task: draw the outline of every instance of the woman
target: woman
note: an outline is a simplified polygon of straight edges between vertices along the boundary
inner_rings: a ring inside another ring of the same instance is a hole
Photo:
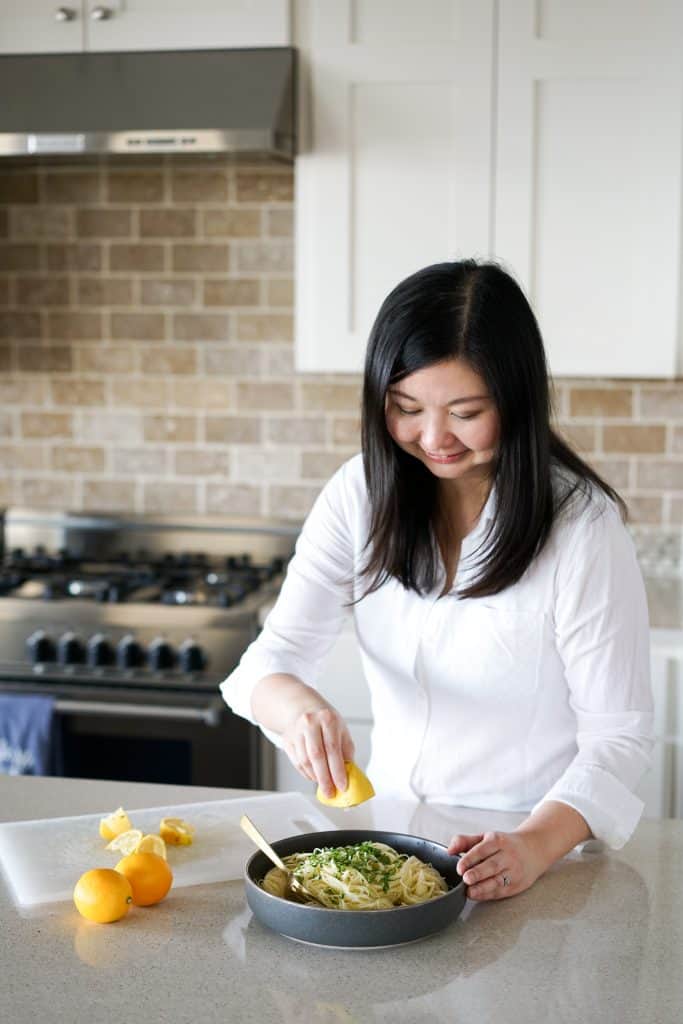
[[[449,850],[463,854],[459,866],[472,899],[494,899],[521,893],[571,848],[592,836],[618,849],[635,829],[644,805],[632,792],[649,766],[652,721],[646,600],[633,546],[622,521],[622,499],[551,430],[548,378],[542,341],[534,315],[517,284],[498,265],[469,260],[428,266],[400,283],[385,300],[371,332],[364,371],[362,454],[349,460],[325,486],[306,522],[279,598],[260,635],[221,689],[227,702],[283,747],[300,772],[328,793],[345,788],[344,760],[353,757],[353,741],[342,718],[316,689],[318,666],[348,614],[353,615],[372,701],[374,726],[369,774],[379,795],[529,813],[515,831],[453,836]]]

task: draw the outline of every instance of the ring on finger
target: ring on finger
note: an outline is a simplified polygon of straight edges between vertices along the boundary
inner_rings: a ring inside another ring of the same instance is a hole
[[[508,887],[511,883],[511,881],[509,876],[505,874],[501,875],[501,879],[503,887]]]

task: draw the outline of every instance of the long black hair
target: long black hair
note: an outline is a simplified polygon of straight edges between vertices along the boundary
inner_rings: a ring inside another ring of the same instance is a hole
[[[364,468],[371,509],[370,526],[362,575],[366,583],[365,594],[373,592],[389,578],[397,578],[405,587],[424,594],[434,588],[440,570],[438,549],[433,541],[438,522],[438,480],[419,460],[402,450],[390,436],[385,422],[387,388],[418,370],[454,358],[462,359],[484,379],[500,419],[500,441],[492,472],[496,490],[496,514],[472,582],[460,592],[460,597],[480,597],[497,593],[519,580],[548,538],[556,515],[577,489],[587,494],[592,484],[617,503],[625,516],[625,506],[619,495],[558,436],[551,426],[551,395],[545,352],[536,318],[520,287],[507,272],[494,262],[464,260],[430,265],[400,282],[384,300],[371,331],[365,361],[361,427]],[[571,483],[560,496],[552,480],[553,463],[566,470]]]

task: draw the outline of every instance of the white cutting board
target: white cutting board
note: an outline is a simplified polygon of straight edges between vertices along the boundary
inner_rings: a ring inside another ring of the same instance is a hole
[[[184,847],[167,846],[168,862],[174,874],[174,887],[243,878],[244,865],[256,848],[239,827],[240,815],[247,814],[269,841],[307,832],[331,829],[337,827],[304,795],[294,792],[133,810],[128,811],[132,826],[146,833],[158,833],[161,817],[180,817],[196,827],[194,844]],[[107,849],[98,832],[100,819],[113,809],[109,808],[97,814],[7,823],[0,823],[0,862],[16,904],[25,907],[71,899],[75,883],[84,871],[97,867],[114,867],[122,855]]]

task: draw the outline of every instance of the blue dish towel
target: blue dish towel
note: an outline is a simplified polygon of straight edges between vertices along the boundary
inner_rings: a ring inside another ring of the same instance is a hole
[[[59,772],[59,747],[57,727],[54,711],[54,698],[49,696],[11,694],[0,694],[0,774],[19,775],[53,775]]]

